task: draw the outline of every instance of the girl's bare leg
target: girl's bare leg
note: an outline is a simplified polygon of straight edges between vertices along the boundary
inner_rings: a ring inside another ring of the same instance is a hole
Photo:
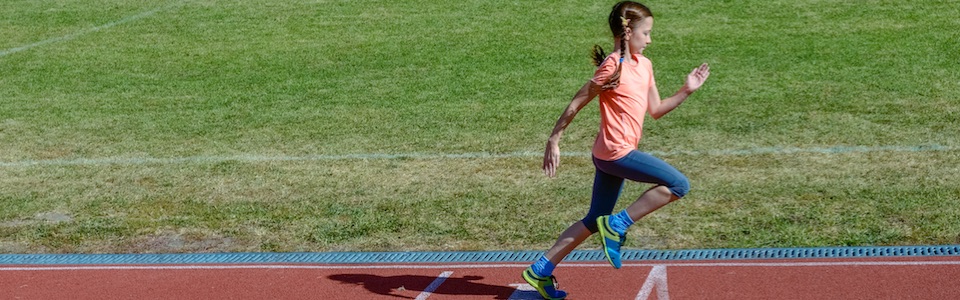
[[[573,250],[592,234],[585,226],[582,221],[577,221],[577,222],[568,227],[559,237],[556,242],[544,255],[555,267]]]
[[[628,214],[633,221],[637,221],[652,212],[679,198],[671,193],[669,189],[665,186],[655,186],[645,192],[633,203],[626,209]]]

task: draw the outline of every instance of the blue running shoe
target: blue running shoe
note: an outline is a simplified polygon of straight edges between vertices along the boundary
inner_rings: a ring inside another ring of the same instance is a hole
[[[609,223],[610,215],[606,215],[597,218],[597,223],[605,256],[610,264],[618,270],[621,266],[621,251],[620,253],[621,246],[626,240],[626,234],[621,234],[612,229]]]
[[[556,300],[565,299],[568,293],[557,289],[559,286],[555,276],[541,277],[536,274],[531,267],[528,267],[522,274],[523,279],[534,288],[544,299],[551,300]]]

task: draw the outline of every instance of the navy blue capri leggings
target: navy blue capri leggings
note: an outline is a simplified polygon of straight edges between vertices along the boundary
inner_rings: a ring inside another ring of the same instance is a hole
[[[690,188],[688,179],[675,168],[664,161],[647,153],[634,150],[624,157],[613,161],[606,161],[594,157],[593,161],[596,168],[596,172],[590,208],[588,213],[582,221],[593,234],[598,231],[596,220],[599,216],[611,214],[622,190],[624,179],[628,179],[639,182],[655,184],[665,186],[675,195],[680,198],[686,195]]]

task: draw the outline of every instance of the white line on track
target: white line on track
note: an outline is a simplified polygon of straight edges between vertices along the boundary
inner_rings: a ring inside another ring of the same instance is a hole
[[[656,292],[658,300],[669,300],[669,294],[667,280],[667,275],[666,266],[658,265],[652,268],[635,299],[636,300],[647,300],[655,290]]]
[[[415,300],[424,300],[428,298],[435,291],[436,291],[443,282],[452,275],[453,271],[445,271],[440,274],[433,282],[418,295]]]
[[[26,45],[4,50],[0,50],[0,57],[31,49],[37,47],[49,44],[71,40],[83,35],[95,32],[141,19],[151,16],[157,13],[171,8],[177,5],[177,4],[170,5],[157,8],[134,15],[133,15],[108,23],[90,28],[62,36],[48,39]]]
[[[541,157],[544,153],[535,151],[516,151],[518,152],[496,153],[477,152],[467,153],[440,153],[434,154],[420,153],[380,154],[376,153],[356,154],[287,156],[247,155],[219,156],[198,156],[165,158],[143,157],[84,158],[34,160],[27,160],[0,162],[0,167],[68,166],[136,165],[157,164],[180,164],[213,163],[232,161],[255,163],[272,162],[332,161],[345,160],[379,160],[402,159],[497,159],[508,158]],[[770,154],[774,155],[803,153],[810,154],[835,154],[885,152],[916,152],[949,151],[960,150],[958,147],[934,145],[924,146],[877,146],[873,147],[855,146],[822,147],[806,148],[778,147],[760,148],[692,151],[649,151],[652,155],[663,156],[676,156],[680,155],[703,156],[737,156]],[[589,152],[563,152],[564,156],[590,156]]]
[[[399,265],[288,265],[252,264],[250,265],[105,265],[83,266],[26,266],[22,267],[0,266],[0,271],[59,271],[134,270],[224,270],[247,269],[330,269],[334,270],[357,269],[470,269],[497,268],[525,268],[530,264],[463,264],[441,265],[419,265],[415,264]],[[844,261],[822,262],[690,262],[664,263],[625,263],[621,267],[769,267],[822,267],[845,266],[960,266],[960,260],[950,261]],[[587,268],[608,267],[607,263],[565,263],[563,268],[589,267]]]

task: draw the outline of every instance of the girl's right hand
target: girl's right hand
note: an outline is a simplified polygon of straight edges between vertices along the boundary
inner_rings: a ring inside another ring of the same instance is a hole
[[[557,142],[553,142],[552,140],[548,140],[544,154],[543,169],[545,173],[548,177],[555,177],[557,168],[559,164],[560,150]]]

